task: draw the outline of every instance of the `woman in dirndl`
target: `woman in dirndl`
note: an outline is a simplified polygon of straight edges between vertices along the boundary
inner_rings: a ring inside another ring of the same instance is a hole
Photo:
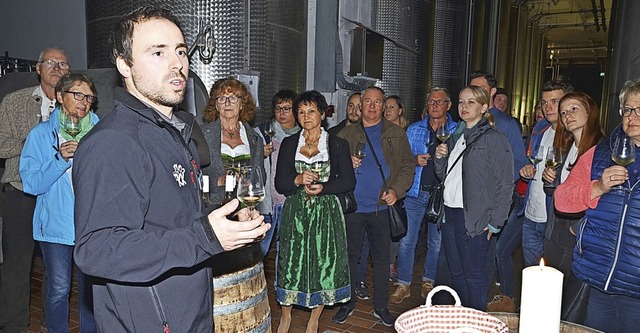
[[[347,141],[327,133],[321,125],[328,107],[325,99],[318,91],[308,91],[301,94],[294,103],[294,112],[303,131],[282,140],[275,179],[276,190],[287,196],[284,205],[282,222],[278,233],[279,243],[276,272],[276,300],[283,306],[278,333],[287,332],[291,321],[291,312],[293,304],[312,309],[306,332],[317,332],[319,318],[325,305],[330,305],[349,301],[351,293],[345,224],[341,206],[335,194],[351,191],[355,188],[355,178]]]

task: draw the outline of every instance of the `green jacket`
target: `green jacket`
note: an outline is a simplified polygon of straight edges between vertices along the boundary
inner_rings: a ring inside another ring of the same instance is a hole
[[[405,131],[400,127],[390,122],[383,117],[381,121],[383,122],[382,131],[382,148],[385,159],[389,167],[390,174],[386,181],[387,185],[394,190],[400,200],[406,196],[406,191],[411,187],[413,180],[415,168],[415,163]],[[338,133],[338,135],[348,141],[351,151],[355,146],[358,142],[367,142],[363,128],[360,124],[347,126]],[[380,200],[378,204],[385,205],[384,201]]]

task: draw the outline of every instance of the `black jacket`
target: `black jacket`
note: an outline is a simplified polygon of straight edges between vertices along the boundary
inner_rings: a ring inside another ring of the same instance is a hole
[[[160,118],[156,112],[122,89],[118,89],[115,94],[114,109],[99,122],[83,140],[74,158],[73,179],[76,198],[75,214],[76,230],[75,261],[82,271],[99,279],[93,289],[95,320],[101,332],[151,332],[162,331],[165,324],[173,332],[212,332],[212,287],[211,274],[204,261],[222,249],[211,227],[201,213],[200,187],[197,175],[199,171],[195,144],[189,139],[194,118],[187,112],[177,111],[173,114],[187,124],[182,133]]]

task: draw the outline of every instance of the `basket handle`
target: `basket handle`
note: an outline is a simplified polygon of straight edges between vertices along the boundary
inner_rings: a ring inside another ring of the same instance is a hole
[[[432,306],[432,297],[438,292],[443,290],[449,292],[454,298],[455,302],[454,306],[462,306],[461,301],[456,291],[450,287],[446,285],[439,285],[432,289],[428,294],[426,299],[425,306]]]

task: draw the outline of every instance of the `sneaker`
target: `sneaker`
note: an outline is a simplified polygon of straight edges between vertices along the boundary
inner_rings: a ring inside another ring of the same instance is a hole
[[[375,317],[381,320],[381,321],[384,325],[389,327],[393,326],[394,322],[395,322],[396,318],[390,314],[390,313],[387,307],[383,309],[374,309],[374,317]]]
[[[355,291],[356,294],[359,299],[363,300],[367,300],[371,298],[371,295],[367,287],[364,282],[360,282],[358,286],[356,286]]]
[[[397,269],[394,263],[392,263],[391,262],[389,270],[390,269],[389,281],[392,282],[393,282],[397,281],[397,277],[398,273],[397,274]]]
[[[349,316],[351,316],[355,308],[351,308],[345,305],[346,306],[341,306],[339,310],[333,315],[331,320],[333,323],[344,324]]]
[[[433,283],[434,282],[430,281],[427,280],[422,282],[421,292],[421,296],[424,298],[426,298],[429,292],[434,288]]]
[[[487,303],[487,307],[486,312],[501,312],[516,313],[516,305],[515,298],[510,297],[505,295],[500,294],[495,296],[491,302]]]
[[[390,295],[389,300],[392,303],[397,304],[401,303],[404,299],[410,296],[410,287],[409,285],[405,285],[399,284],[401,285],[398,285],[394,292]]]

